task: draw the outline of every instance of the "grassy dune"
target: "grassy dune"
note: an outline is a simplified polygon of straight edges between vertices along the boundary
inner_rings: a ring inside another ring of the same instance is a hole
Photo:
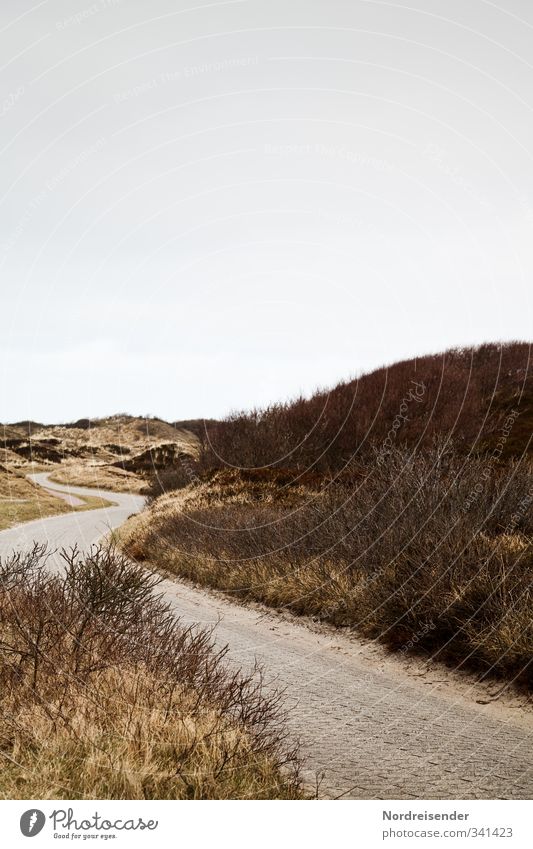
[[[116,492],[139,493],[145,484],[136,475],[128,473],[120,469],[109,466],[98,466],[79,463],[74,463],[70,465],[63,465],[51,470],[50,480],[58,484],[94,488]]]
[[[121,415],[91,420],[85,419],[69,424],[47,426],[33,422],[20,422],[13,426],[0,425],[0,461],[13,472],[24,473],[34,470],[51,472],[56,483],[100,488],[118,492],[138,493],[146,486],[148,475],[165,467],[167,463],[179,457],[196,457],[199,449],[199,439],[193,432],[184,427],[171,424],[155,418]]]

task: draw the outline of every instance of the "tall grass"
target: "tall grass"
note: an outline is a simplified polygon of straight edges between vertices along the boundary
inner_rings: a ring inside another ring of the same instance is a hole
[[[0,709],[2,715],[0,793],[1,798],[129,798],[172,799],[195,798],[295,798],[300,794],[295,751],[287,740],[280,694],[264,694],[260,672],[245,676],[225,670],[222,653],[214,650],[209,631],[181,627],[157,591],[159,580],[112,549],[94,548],[88,556],[64,552],[65,570],[60,576],[47,573],[45,550],[36,546],[30,555],[15,555],[0,563]]]
[[[395,647],[413,646],[481,668],[531,680],[533,633],[531,615],[533,567],[532,531],[533,477],[529,463],[509,462],[504,465],[494,457],[467,458],[439,440],[431,446],[415,453],[403,448],[390,448],[383,463],[375,459],[359,467],[357,478],[343,484],[334,479],[313,487],[292,481],[250,480],[250,473],[219,472],[208,482],[159,499],[124,529],[124,543],[131,556],[158,564],[182,576],[224,590],[237,597],[253,599],[352,628],[381,639]]]

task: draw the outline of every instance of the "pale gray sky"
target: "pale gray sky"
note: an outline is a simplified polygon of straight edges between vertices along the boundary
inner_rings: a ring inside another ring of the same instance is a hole
[[[55,421],[122,411],[157,414],[168,419],[211,416],[308,391],[401,358],[482,340],[532,339],[533,205],[533,5],[525,0],[418,0],[391,2],[368,0],[247,0],[217,3],[167,0],[3,0],[0,15],[0,268],[2,292],[0,422],[25,418]]]

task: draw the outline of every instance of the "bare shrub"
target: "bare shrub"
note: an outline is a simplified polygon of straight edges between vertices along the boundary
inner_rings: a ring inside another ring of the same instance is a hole
[[[281,693],[265,693],[260,670],[245,676],[225,669],[223,652],[215,652],[210,631],[182,627],[157,591],[158,579],[114,550],[96,547],[85,557],[77,551],[64,552],[65,574],[51,575],[43,566],[46,552],[36,547],[29,555],[16,554],[0,563],[0,700],[3,722],[0,745],[5,761],[0,782],[2,798],[294,798],[300,794],[295,751],[286,736]]]
[[[196,474],[194,460],[191,458],[187,458],[182,465],[174,466],[153,472],[149,479],[148,483],[142,488],[142,494],[146,495],[149,503],[164,493],[174,491],[186,487],[193,481]]]
[[[533,478],[529,463],[502,463],[479,457],[464,457],[441,439],[421,452],[392,447],[383,463],[369,460],[356,485],[336,482],[318,489],[300,488],[289,501],[272,497],[271,486],[247,495],[246,486],[226,492],[215,480],[213,498],[203,489],[155,503],[150,513],[132,521],[124,536],[125,547],[186,577],[247,597],[358,629],[399,647],[424,631],[417,645],[485,668],[527,677],[533,650],[530,610],[533,569],[531,538],[532,528]]]
[[[207,425],[200,460],[203,469],[226,467],[245,468],[279,465],[329,474],[337,473],[354,462],[366,461],[372,454],[372,447],[384,442],[410,391],[418,393],[408,406],[408,414],[402,420],[398,442],[412,446],[429,446],[436,436],[452,437],[461,453],[491,451],[497,442],[502,423],[511,408],[521,412],[512,434],[504,446],[504,457],[518,457],[530,451],[533,416],[533,389],[529,344],[515,342],[458,349],[405,361],[378,369],[355,380],[343,381],[330,390],[319,390],[309,398],[297,398],[290,402],[273,404],[265,409],[236,413],[225,420]]]

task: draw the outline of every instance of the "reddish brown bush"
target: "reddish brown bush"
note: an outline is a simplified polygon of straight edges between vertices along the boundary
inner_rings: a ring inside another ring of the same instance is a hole
[[[427,446],[438,435],[453,439],[457,449],[464,453],[490,451],[509,411],[516,408],[520,413],[513,431],[513,438],[506,441],[506,456],[518,456],[531,450],[531,435],[533,419],[533,387],[530,362],[530,344],[518,343],[489,344],[476,348],[459,349],[398,363],[382,368],[355,380],[340,383],[330,391],[319,391],[310,398],[299,398],[290,403],[273,405],[263,410],[234,414],[224,421],[208,425],[201,461],[204,469],[225,467],[252,468],[274,466],[325,473],[336,473],[368,457],[376,446],[389,445]]]
[[[416,453],[393,448],[383,463],[369,463],[366,476],[357,486],[325,485],[319,491],[300,489],[293,500],[274,497],[268,484],[262,490],[221,486],[217,475],[211,496],[203,488],[155,503],[152,511],[127,525],[124,538],[127,549],[186,577],[231,593],[361,630],[396,646],[417,638],[417,644],[456,659],[530,679],[533,639],[531,620],[533,506],[533,477],[529,461],[502,463],[485,457],[466,458],[440,443]]]

